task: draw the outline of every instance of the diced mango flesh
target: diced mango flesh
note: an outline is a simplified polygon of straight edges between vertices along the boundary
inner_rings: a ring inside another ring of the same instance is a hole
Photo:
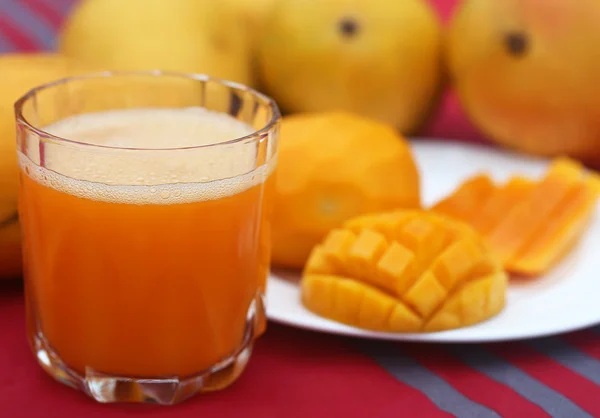
[[[339,270],[343,270],[346,264],[346,258],[348,254],[348,251],[352,246],[356,240],[356,236],[351,231],[342,229],[333,229],[327,236],[322,245],[326,261],[334,266]]]
[[[383,234],[367,229],[361,231],[353,244],[350,248],[346,257],[346,270],[357,277],[362,277],[366,278],[374,276],[375,266],[377,262],[381,257],[387,248],[387,241]]]
[[[421,212],[410,211],[405,214],[401,212],[385,213],[379,216],[372,215],[351,220],[342,228],[331,231],[321,244],[315,247],[306,265],[302,281],[302,302],[308,309],[321,316],[350,325],[373,330],[393,332],[424,332],[429,327],[449,330],[451,319],[438,326],[428,325],[433,318],[458,318],[453,327],[459,327],[476,320],[478,314],[482,319],[490,317],[487,301],[494,300],[497,313],[503,305],[506,286],[472,285],[490,277],[506,277],[500,264],[481,244],[476,233],[466,225],[459,226],[457,221],[425,211]],[[465,317],[455,314],[450,299],[472,300],[478,307]],[[501,295],[488,295],[487,291],[496,291]],[[467,291],[466,297],[459,295]]]
[[[424,321],[403,305],[403,303],[383,292],[357,281],[339,276],[327,275],[308,275],[304,276],[302,283],[302,302],[311,310],[318,314],[346,324],[374,330],[404,332],[417,331],[421,329]]]
[[[307,274],[314,273],[327,274],[331,274],[335,272],[335,266],[326,258],[322,245],[318,245],[314,247],[309,256],[304,273]]]
[[[507,286],[508,278],[503,272],[497,272],[474,281],[467,282],[463,285],[446,300],[444,304],[427,322],[424,327],[425,331],[440,331],[455,328],[457,324],[464,326],[469,326],[488,319],[496,315],[502,310],[505,305],[505,290]]]
[[[396,295],[402,295],[412,285],[416,278],[413,267],[415,258],[413,252],[396,242],[392,242],[380,259],[376,263],[376,269],[377,273],[375,277],[376,282],[391,292]]]
[[[432,270],[441,284],[445,289],[450,290],[455,287],[456,283],[462,281],[483,255],[482,250],[476,243],[468,240],[462,240],[454,243],[436,259],[432,266]]]
[[[405,211],[397,211],[380,213],[364,215],[353,218],[349,220],[344,224],[344,228],[356,233],[364,229],[370,229],[378,232],[385,236],[389,241],[393,241],[395,239],[396,231],[403,225],[418,215],[419,212],[415,210],[407,210]]]
[[[416,311],[423,317],[428,317],[444,300],[447,296],[447,290],[441,285],[436,277],[432,272],[428,271],[420,277],[417,281],[404,296],[404,300]]]

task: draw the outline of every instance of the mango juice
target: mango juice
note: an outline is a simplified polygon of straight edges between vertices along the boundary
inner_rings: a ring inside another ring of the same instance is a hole
[[[88,369],[109,374],[140,377],[189,376],[205,370],[236,353],[242,346],[253,304],[264,292],[270,254],[268,217],[272,184],[272,168],[268,163],[257,165],[255,147],[236,145],[200,150],[185,150],[203,141],[210,145],[251,134],[252,128],[228,116],[196,108],[184,109],[134,109],[73,116],[43,128],[54,135],[107,148],[104,152],[96,149],[83,157],[68,152],[40,155],[44,167],[32,163],[28,157],[21,153],[20,218],[25,238],[24,245],[25,275],[28,287],[27,301],[32,324],[29,331],[41,333],[56,354],[71,368],[81,373]],[[111,147],[145,149],[138,158],[121,158]]]

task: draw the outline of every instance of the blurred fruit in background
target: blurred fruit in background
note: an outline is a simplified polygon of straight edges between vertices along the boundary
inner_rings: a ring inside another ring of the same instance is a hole
[[[391,1],[387,0],[357,1],[353,0],[334,0],[326,2],[315,0],[277,0],[265,22],[257,56],[260,79],[268,93],[276,99],[285,112],[312,112],[338,110],[350,111],[396,126],[402,133],[412,133],[423,123],[434,102],[442,80],[441,59],[442,38],[440,25],[434,12],[424,0]]]
[[[23,53],[0,55],[0,278],[19,276],[21,269],[20,236],[17,215],[17,197],[19,177],[16,150],[15,124],[14,117],[14,102],[30,89],[38,85],[68,76],[88,72],[88,67],[54,53]]]
[[[420,208],[420,180],[418,171],[408,142],[391,127],[376,121],[345,112],[324,112],[287,116],[283,118],[276,182],[274,213],[272,224],[273,244],[272,264],[283,267],[302,268],[311,250],[331,229],[339,226],[349,218],[367,213],[403,208]]]
[[[596,45],[600,44],[600,2],[596,0],[465,0],[453,17],[448,36],[448,63],[460,99],[473,121],[490,137],[498,143],[523,152],[546,156],[565,154],[590,162],[600,158],[600,56],[595,51]]]
[[[59,50],[67,55],[106,69],[117,70],[131,70],[158,69],[162,70],[201,73],[250,85],[252,79],[249,41],[244,25],[237,24],[236,9],[227,7],[227,3],[216,0],[83,0],[76,5],[64,25],[59,40]]]
[[[231,14],[237,17],[238,21],[242,24],[250,40],[251,46],[253,47],[259,38],[263,28],[265,20],[271,9],[277,0],[220,0],[224,8]]]

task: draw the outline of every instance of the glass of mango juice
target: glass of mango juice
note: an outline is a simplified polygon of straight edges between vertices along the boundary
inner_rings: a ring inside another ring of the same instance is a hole
[[[28,339],[39,364],[54,378],[85,393],[101,402],[144,402],[175,404],[197,393],[222,389],[234,382],[246,367],[255,339],[265,331],[265,291],[270,259],[270,215],[277,155],[280,115],[277,105],[269,97],[241,85],[204,76],[151,71],[127,73],[108,72],[65,79],[34,88],[16,102],[17,150],[20,173],[19,216],[23,240],[23,255]]]

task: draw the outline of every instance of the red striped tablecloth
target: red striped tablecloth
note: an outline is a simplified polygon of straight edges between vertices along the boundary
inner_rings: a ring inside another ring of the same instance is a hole
[[[372,417],[376,418],[419,417],[600,417],[600,327],[555,337],[512,343],[465,345],[431,345],[364,340],[307,332],[270,323],[267,333],[258,342],[247,369],[236,383],[224,391],[196,397],[174,407],[146,405],[102,405],[48,377],[36,363],[26,341],[24,307],[20,282],[0,283],[0,417],[45,417],[60,413],[61,417],[126,417],[142,415],[156,417],[290,417]]]
[[[247,370],[236,384],[222,392],[200,396],[172,408],[147,405],[102,405],[73,390],[55,382],[38,367],[26,343],[23,300],[20,282],[0,283],[0,417],[124,417],[139,416],[162,417],[317,417],[457,417],[600,417],[600,327],[550,338],[502,344],[446,345],[404,344],[346,338],[301,331],[271,323],[265,336],[259,340]],[[0,0],[0,53],[9,51],[49,49],[54,46],[55,32],[75,0]],[[456,0],[430,0],[446,10]]]

